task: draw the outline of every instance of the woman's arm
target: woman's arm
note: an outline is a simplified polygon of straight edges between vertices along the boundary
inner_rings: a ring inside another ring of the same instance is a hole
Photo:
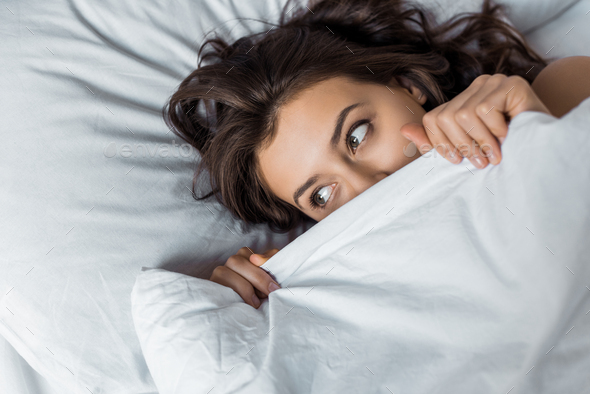
[[[533,82],[531,86],[535,93],[547,107],[554,116],[560,118],[583,101],[585,99],[590,96],[590,57],[586,56],[573,56],[560,59],[551,63],[541,71]]]

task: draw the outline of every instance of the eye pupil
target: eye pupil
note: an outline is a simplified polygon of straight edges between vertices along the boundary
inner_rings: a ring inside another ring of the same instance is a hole
[[[317,203],[321,205],[323,205],[325,203],[324,199],[325,198],[320,195],[321,194],[317,194],[314,196],[316,203]]]
[[[351,146],[354,148],[359,147],[357,146],[361,143],[360,142],[356,136],[351,136]]]

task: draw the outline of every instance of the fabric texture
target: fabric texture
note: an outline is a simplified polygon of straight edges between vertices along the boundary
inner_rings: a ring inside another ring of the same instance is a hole
[[[523,112],[513,119],[503,147],[503,163],[480,170],[470,164],[452,165],[433,150],[370,188],[335,211],[268,260],[262,268],[273,274],[281,286],[257,310],[245,303],[232,289],[207,281],[157,269],[146,270],[138,277],[132,295],[133,318],[148,366],[161,394],[178,394],[212,390],[227,393],[268,392],[276,393],[375,392],[450,393],[581,393],[590,388],[590,299],[589,295],[590,276],[590,155],[590,97],[561,119],[537,112]]]
[[[212,270],[246,244],[256,251],[283,247],[313,225],[308,223],[286,235],[272,234],[266,226],[243,226],[215,201],[194,202],[189,190],[198,155],[186,147],[164,125],[159,111],[180,82],[196,67],[198,47],[213,29],[231,38],[268,29],[268,25],[253,19],[276,21],[285,0],[244,1],[234,0],[161,1],[155,0],[138,2],[63,0],[44,2],[5,0],[0,15],[0,47],[2,134],[0,149],[0,217],[2,225],[0,249],[0,333],[36,372],[44,376],[59,392],[126,393],[149,393],[157,390],[145,363],[133,324],[129,296],[141,267],[161,268],[208,279]],[[569,38],[584,31],[585,25],[576,23],[576,28],[553,51],[565,55],[581,54],[571,49]],[[546,45],[553,36],[539,34],[539,45]],[[209,192],[207,185],[200,184],[199,192]],[[522,16],[509,17],[519,23]]]
[[[266,24],[234,20],[239,17],[276,20],[282,2],[200,1],[152,1],[142,2],[59,0],[50,2],[4,1],[0,20],[2,43],[0,47],[2,127],[3,142],[0,147],[0,220],[3,224],[0,250],[0,334],[38,371],[63,392],[122,393],[155,393],[133,326],[129,296],[142,266],[158,267],[208,278],[212,270],[245,245],[259,251],[283,246],[303,231],[303,227],[286,234],[272,234],[266,225],[244,226],[214,200],[196,202],[189,191],[198,155],[170,132],[162,120],[161,109],[178,84],[197,66],[197,49],[211,28],[238,36],[265,28]],[[202,194],[210,190],[203,182],[198,191]]]
[[[506,6],[506,11],[509,16],[509,22],[515,26],[519,31],[525,34],[529,33],[540,27],[580,0],[566,0],[562,1],[548,0],[498,0],[494,2]],[[482,0],[458,0],[454,1],[440,0],[412,0],[434,11],[438,21],[441,22],[463,12],[477,12],[481,10]]]

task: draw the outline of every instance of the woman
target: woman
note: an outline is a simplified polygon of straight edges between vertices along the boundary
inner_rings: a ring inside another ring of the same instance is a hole
[[[521,34],[499,19],[502,8],[485,0],[481,13],[460,15],[436,27],[427,11],[399,0],[322,0],[297,10],[289,2],[278,25],[265,32],[242,38],[230,45],[220,39],[210,39],[200,48],[200,66],[185,79],[164,110],[164,118],[175,133],[201,151],[201,162],[192,184],[205,167],[209,172],[213,191],[198,200],[214,195],[237,217],[248,223],[268,223],[273,231],[287,232],[306,216],[318,222],[368,188],[433,148],[455,164],[467,158],[478,168],[501,163],[500,146],[507,133],[507,121],[522,111],[538,111],[560,117],[590,95],[590,83],[587,78],[590,62],[588,56],[567,58],[548,64],[528,46]],[[234,289],[245,301],[257,309],[261,299],[280,287],[260,266],[279,250],[274,249],[258,255],[245,246],[212,273],[211,280]]]

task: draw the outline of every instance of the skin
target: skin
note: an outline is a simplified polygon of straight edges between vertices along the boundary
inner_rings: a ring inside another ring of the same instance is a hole
[[[301,210],[317,222],[370,187],[420,156],[411,142],[400,133],[401,126],[408,123],[420,122],[426,112],[422,106],[427,100],[419,89],[405,81],[392,80],[388,86],[356,82],[346,78],[336,77],[319,83],[301,93],[279,111],[276,136],[270,145],[259,153],[259,160],[263,178],[278,197]],[[356,122],[366,118],[371,120],[371,126],[354,153],[345,142],[346,133]],[[331,148],[330,143],[339,114],[344,108],[357,103],[366,103],[349,112],[343,124],[341,135],[336,148]],[[312,209],[309,202],[310,195],[317,189],[325,186],[324,190],[332,193],[324,209]],[[293,198],[294,191],[316,172],[320,174],[318,180],[300,196],[297,204]]]
[[[560,118],[580,103],[586,98],[590,96],[590,57],[586,56],[572,56],[555,61],[548,65],[543,70],[533,82],[531,86],[537,95],[551,111],[554,116]]]

